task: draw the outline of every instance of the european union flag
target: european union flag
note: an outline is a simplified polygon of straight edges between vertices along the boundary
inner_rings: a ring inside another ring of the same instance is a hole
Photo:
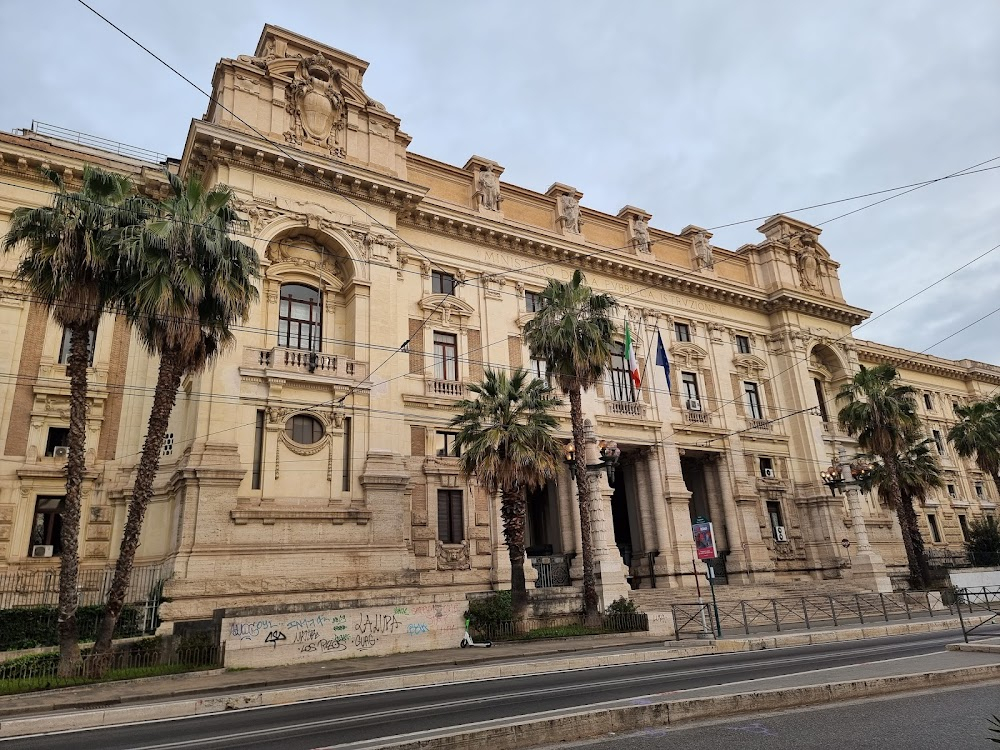
[[[663,367],[666,379],[668,391],[670,391],[670,367],[669,363],[659,330],[657,330],[657,347],[655,364]]]

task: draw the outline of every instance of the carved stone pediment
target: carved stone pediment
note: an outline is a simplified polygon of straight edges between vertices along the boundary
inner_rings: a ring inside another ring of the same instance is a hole
[[[690,342],[676,342],[670,345],[670,359],[672,363],[682,367],[701,367],[701,363],[708,358],[708,353],[698,345]]]
[[[755,355],[749,354],[736,354],[733,359],[733,366],[737,373],[742,377],[755,378],[759,378],[761,374],[767,370],[767,365],[765,361]]]
[[[474,308],[468,303],[452,295],[434,294],[423,297],[418,304],[420,308],[429,314],[433,313],[433,317],[446,325],[464,326],[475,312]]]

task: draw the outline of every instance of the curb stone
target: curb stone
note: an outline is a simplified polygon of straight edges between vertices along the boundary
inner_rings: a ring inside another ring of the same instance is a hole
[[[448,734],[425,732],[407,736],[406,740],[398,742],[370,741],[338,746],[344,750],[495,750],[521,750],[528,747],[595,739],[610,734],[627,734],[643,729],[671,727],[704,720],[812,706],[1000,679],[1000,665],[988,665],[924,673],[893,676],[754,692],[655,702],[638,705],[597,709],[553,717],[544,717]]]

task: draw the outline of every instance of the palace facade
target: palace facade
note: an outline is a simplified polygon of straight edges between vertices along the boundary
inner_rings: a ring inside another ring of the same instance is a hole
[[[956,407],[1000,387],[1000,368],[979,362],[946,360],[856,339],[851,331],[870,314],[844,301],[835,260],[820,239],[821,231],[790,216],[774,215],[739,249],[713,247],[708,230],[658,228],[650,214],[629,204],[613,215],[586,208],[580,188],[556,182],[544,193],[503,182],[501,164],[476,155],[458,167],[412,153],[400,119],[364,91],[365,61],[279,28],[266,25],[254,54],[220,61],[211,80],[215,100],[191,126],[179,160],[126,156],[35,129],[0,135],[0,231],[14,207],[49,202],[41,167],[58,170],[73,187],[87,163],[121,171],[153,198],[164,189],[163,169],[198,172],[234,188],[263,268],[259,304],[238,331],[238,343],[201,375],[182,382],[137,560],[170,571],[162,613],[169,622],[203,620],[219,607],[433,595],[457,599],[510,581],[496,501],[459,473],[448,423],[457,401],[487,368],[527,367],[544,376],[544,363],[532,360],[521,335],[548,278],[568,279],[579,268],[593,287],[616,296],[636,342],[643,385],[634,389],[621,356],[615,357],[606,380],[584,396],[594,440],[616,440],[623,453],[613,486],[597,476],[592,486],[595,542],[605,602],[632,587],[692,587],[693,518],[712,520],[730,584],[844,581],[869,589],[905,571],[905,557],[895,516],[868,495],[853,508],[819,479],[838,446],[853,456],[854,444],[837,430],[835,392],[861,366],[890,361],[917,390],[928,433],[938,444],[947,485],[918,508],[929,550],[959,552],[968,522],[997,508],[994,481],[955,456],[945,437]],[[69,398],[65,335],[11,278],[17,258],[4,257],[0,291],[0,573],[55,568]],[[122,319],[106,318],[94,343],[80,554],[84,568],[107,568],[117,553],[158,367]],[[580,531],[574,482],[566,469],[529,500],[528,537],[536,587],[580,586]],[[859,565],[859,518],[873,548]],[[655,362],[658,335],[669,357],[669,377]],[[558,410],[560,436],[570,438],[568,405]]]

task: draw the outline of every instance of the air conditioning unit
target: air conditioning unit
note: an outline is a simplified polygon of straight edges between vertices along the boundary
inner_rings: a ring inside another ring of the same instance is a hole
[[[52,454],[54,458],[68,458],[69,452],[69,446],[55,446],[53,449],[53,454]]]
[[[700,400],[696,399],[686,399],[686,408],[691,411],[702,411]]]
[[[765,468],[763,471],[763,476],[766,478],[772,478],[772,480],[775,476],[774,470],[770,468]]]
[[[786,530],[784,526],[778,526],[774,528],[775,540],[779,542],[787,542],[788,540]]]
[[[54,545],[33,545],[31,548],[31,557],[36,558],[45,558],[52,557],[54,553]]]

